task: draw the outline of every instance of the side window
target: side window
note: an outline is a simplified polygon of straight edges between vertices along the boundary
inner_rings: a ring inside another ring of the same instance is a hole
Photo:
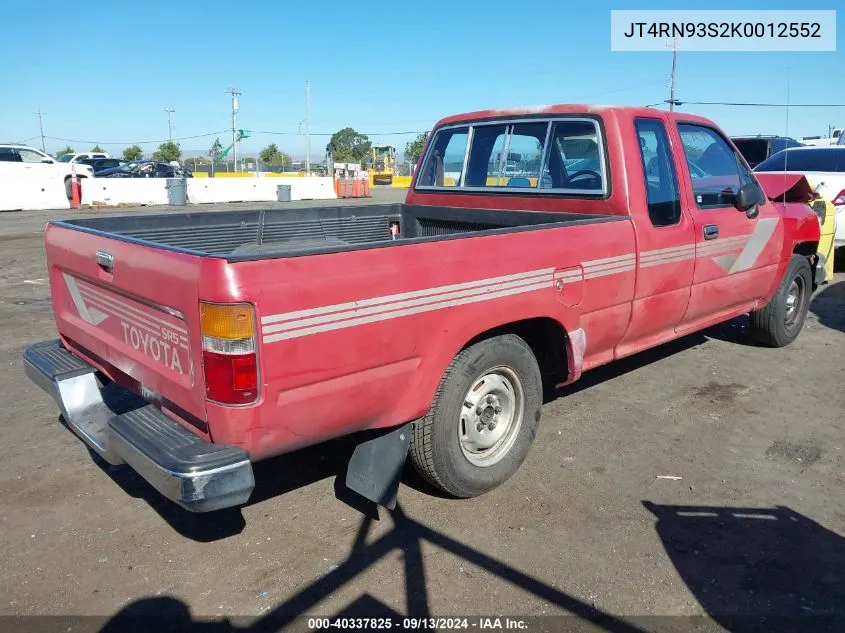
[[[18,155],[16,151],[12,148],[0,148],[0,162],[22,162]]]
[[[653,119],[638,119],[635,123],[639,143],[647,196],[648,214],[653,225],[657,227],[674,225],[680,221],[681,207],[673,158],[664,125],[661,121]]]
[[[18,152],[22,162],[29,163],[40,163],[45,157],[37,152],[27,149],[19,149]]]
[[[558,121],[553,123],[550,139],[550,146],[544,166],[541,188],[580,191],[592,193],[601,193],[605,191],[605,174],[603,157],[601,156],[597,125],[591,121]]]
[[[460,181],[468,139],[468,127],[439,130],[433,139],[417,181],[417,186],[456,187]]]
[[[681,123],[678,128],[691,176],[694,196],[697,206],[702,209],[732,206],[736,193],[742,185],[753,181],[753,178],[723,137],[713,129],[704,126]]]

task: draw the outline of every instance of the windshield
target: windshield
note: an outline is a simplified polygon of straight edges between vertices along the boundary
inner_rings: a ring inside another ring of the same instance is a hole
[[[57,159],[60,162],[69,162],[72,160],[73,156],[72,154],[66,154]]]
[[[814,149],[790,149],[779,152],[760,164],[755,168],[755,172],[777,172],[784,171],[807,172],[845,172],[845,148],[832,147]]]

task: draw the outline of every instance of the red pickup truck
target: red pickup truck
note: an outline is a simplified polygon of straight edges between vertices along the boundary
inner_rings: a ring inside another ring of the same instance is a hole
[[[525,458],[539,425],[543,388],[574,382],[584,371],[748,312],[753,333],[764,345],[783,346],[795,339],[803,325],[813,287],[820,222],[809,206],[766,194],[728,138],[710,120],[644,108],[561,105],[542,108],[484,111],[445,118],[434,127],[404,204],[230,211],[137,217],[90,218],[51,222],[44,233],[58,340],[34,344],[24,352],[26,374],[55,397],[69,427],[109,463],[128,463],[164,495],[190,510],[205,511],[246,503],[253,488],[252,462],[366,429],[349,465],[346,484],[372,499],[390,506],[407,453],[426,480],[458,498],[479,495],[507,481]],[[143,398],[144,406],[118,414],[101,397],[108,381]]]

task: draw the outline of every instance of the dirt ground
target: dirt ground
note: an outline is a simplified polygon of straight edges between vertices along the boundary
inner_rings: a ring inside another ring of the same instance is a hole
[[[183,631],[193,619],[214,619],[223,631],[225,618],[240,618],[237,630],[280,630],[296,615],[527,616],[569,614],[568,620],[531,620],[557,631],[588,624],[596,631],[665,630],[686,621],[655,616],[712,616],[708,625],[744,632],[750,621],[727,616],[845,616],[845,414],[845,274],[818,290],[804,331],[794,345],[772,351],[749,342],[745,317],[592,372],[544,407],[541,427],[527,462],[507,484],[479,499],[445,499],[407,472],[395,512],[369,507],[341,485],[351,444],[340,440],[256,465],[257,490],[247,507],[208,515],[190,515],[164,499],[126,467],[107,467],[94,462],[85,446],[59,423],[56,404],[24,376],[20,354],[29,343],[55,337],[42,243],[44,222],[77,212],[0,212],[0,386],[0,615],[98,615],[95,629],[117,613],[168,613],[181,618]],[[403,191],[378,191],[377,202],[401,200]]]

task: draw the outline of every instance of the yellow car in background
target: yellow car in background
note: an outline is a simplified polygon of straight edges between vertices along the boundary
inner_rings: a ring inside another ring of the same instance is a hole
[[[835,246],[834,242],[837,225],[836,208],[831,201],[815,193],[813,198],[809,203],[819,218],[821,229],[821,234],[818,249],[819,262],[816,267],[816,284],[820,285],[831,280],[834,272]]]

